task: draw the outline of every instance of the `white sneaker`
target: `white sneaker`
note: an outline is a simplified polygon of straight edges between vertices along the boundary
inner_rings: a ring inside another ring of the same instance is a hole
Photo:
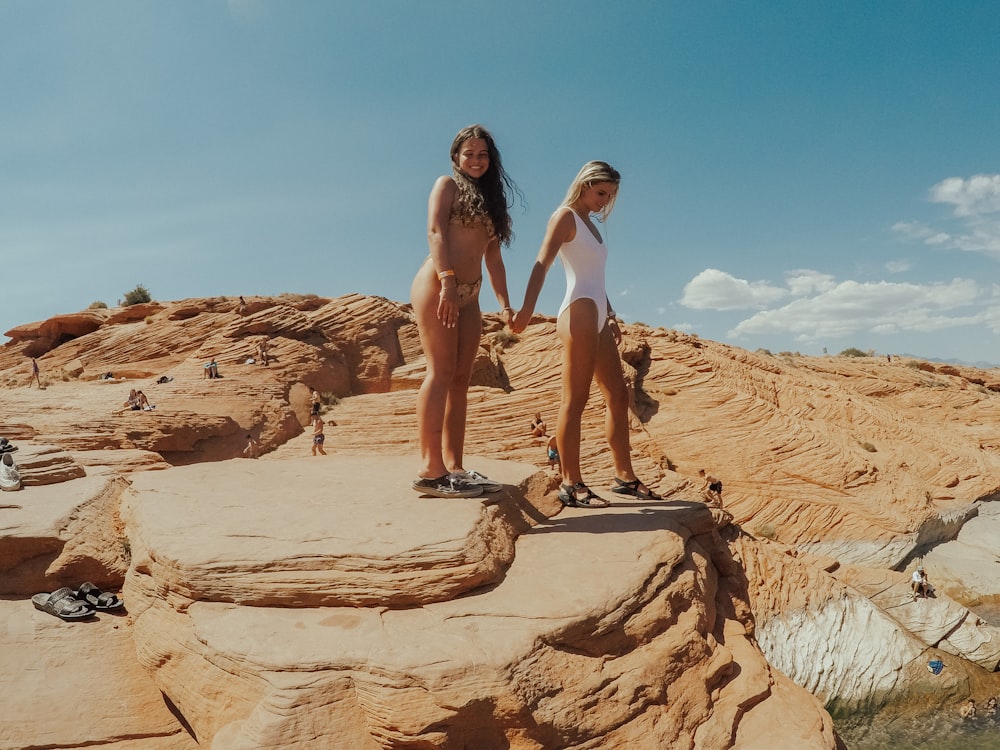
[[[500,483],[487,477],[476,471],[468,471],[454,472],[450,475],[461,481],[481,487],[484,493],[490,493],[499,491],[504,486]]]
[[[437,478],[419,478],[410,484],[413,489],[425,495],[446,498],[455,498],[474,497],[482,494],[483,490],[481,486],[465,481],[453,474],[448,474]]]

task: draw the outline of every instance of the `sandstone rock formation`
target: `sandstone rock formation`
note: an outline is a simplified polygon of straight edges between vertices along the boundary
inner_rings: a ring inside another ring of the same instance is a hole
[[[415,452],[415,391],[423,375],[422,354],[408,307],[379,297],[251,297],[242,316],[233,298],[195,299],[73,314],[15,328],[0,352],[0,434],[16,442],[26,489],[0,497],[0,591],[7,630],[27,664],[72,665],[73,632],[102,633],[127,692],[141,702],[119,717],[106,710],[86,726],[35,730],[31,722],[1,723],[0,748],[149,742],[142,747],[315,747],[316,738],[338,737],[337,748],[834,747],[838,742],[820,700],[837,712],[997,693],[998,632],[973,610],[998,596],[995,580],[971,572],[996,553],[989,540],[1000,462],[993,430],[1000,406],[996,373],[930,363],[752,353],[672,331],[627,325],[622,350],[633,400],[632,439],[638,474],[668,497],[661,505],[620,503],[600,513],[560,509],[543,446],[526,428],[537,410],[553,425],[558,398],[558,346],[552,319],[537,315],[525,335],[511,336],[489,315],[471,389],[467,453],[507,488],[486,501],[419,500],[407,486]],[[84,581],[123,587],[129,615],[69,625],[32,609],[28,595]],[[596,489],[612,477],[597,389],[584,423],[584,472]],[[308,459],[309,389],[325,393],[329,457]],[[699,468],[723,478],[726,511],[709,511],[700,501]],[[939,595],[912,602],[905,572],[922,558]],[[31,683],[43,705],[86,679],[75,674],[66,684]],[[156,408],[149,412],[119,411],[130,388],[142,388]],[[10,675],[0,680],[0,711],[24,702]],[[113,690],[93,685],[77,706],[117,699]],[[25,388],[31,356],[38,357],[45,389]],[[261,441],[262,460],[240,459],[248,433]],[[248,362],[264,337],[274,357],[268,366]],[[925,670],[935,654],[950,665],[940,677]],[[221,379],[203,377],[208,360],[218,361]]]

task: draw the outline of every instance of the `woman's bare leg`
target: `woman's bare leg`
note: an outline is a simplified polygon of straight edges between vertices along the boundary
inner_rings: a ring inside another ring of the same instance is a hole
[[[556,433],[557,445],[564,484],[570,485],[583,481],[580,465],[582,415],[587,403],[594,374],[599,345],[597,330],[597,311],[595,303],[588,299],[580,299],[573,302],[558,319],[557,332],[563,344],[562,393]]]
[[[607,440],[611,450],[617,477],[625,481],[632,481],[636,479],[631,459],[631,453],[628,414],[628,393],[619,352],[613,335],[609,327],[605,326],[600,335],[600,340],[595,369],[595,377],[606,403],[605,428]]]
[[[422,465],[418,476],[433,478],[439,477],[447,473],[442,450],[445,416],[449,400],[449,392],[456,368],[456,353],[458,346],[458,328],[447,328],[437,317],[439,287],[433,277],[433,268],[429,272],[426,266],[418,273],[411,290],[411,301],[417,321],[420,340],[426,359],[426,375],[418,393],[417,404],[418,430]]]
[[[482,333],[482,320],[478,301],[470,301],[466,306],[460,309],[456,328],[457,334],[457,352],[453,374],[449,385],[446,410],[444,415],[443,452],[444,463],[451,472],[464,469],[463,462],[467,415],[468,393],[474,362],[479,349]]]

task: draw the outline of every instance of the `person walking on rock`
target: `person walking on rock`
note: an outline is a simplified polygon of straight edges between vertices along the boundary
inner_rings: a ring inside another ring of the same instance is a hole
[[[246,438],[247,440],[247,444],[243,451],[243,455],[251,459],[256,459],[259,454],[259,442],[254,438],[252,434],[247,434]]]
[[[313,436],[312,443],[312,455],[314,456],[318,454],[327,455],[324,446],[325,441],[324,428],[325,422],[319,414],[312,415]]]
[[[515,334],[524,331],[530,321],[547,273],[557,256],[561,259],[566,273],[567,291],[558,313],[557,332],[563,344],[562,371],[562,394],[556,432],[563,482],[559,498],[564,505],[591,508],[609,506],[609,502],[592,492],[583,480],[580,464],[581,419],[595,377],[606,402],[606,433],[616,471],[612,492],[647,500],[662,499],[637,477],[632,466],[628,419],[628,394],[618,347],[621,337],[619,325],[606,293],[604,274],[609,251],[593,220],[606,221],[615,205],[621,174],[604,161],[591,161],[584,165],[572,182],[563,203],[550,218],[543,242],[530,276],[521,309],[516,313],[512,327]]]
[[[479,299],[484,264],[507,326],[512,317],[501,245],[509,245],[513,235],[506,190],[518,190],[505,171],[492,135],[482,125],[472,125],[458,132],[450,149],[452,173],[436,179],[428,201],[428,253],[411,286],[411,301],[426,362],[426,374],[417,397],[417,420],[422,465],[411,487],[421,494],[442,497],[469,497],[500,489],[501,485],[478,472],[464,470],[464,454],[468,393],[474,361],[479,349],[482,327]]]
[[[31,366],[31,375],[28,386],[30,388],[33,382],[37,383],[40,390],[42,386],[40,380],[40,370],[36,359],[33,356]]]

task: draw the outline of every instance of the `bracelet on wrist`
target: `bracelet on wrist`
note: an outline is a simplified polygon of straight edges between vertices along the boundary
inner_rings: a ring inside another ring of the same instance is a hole
[[[444,281],[445,278],[450,277],[454,277],[455,273],[453,269],[442,271],[437,273],[439,280]]]

